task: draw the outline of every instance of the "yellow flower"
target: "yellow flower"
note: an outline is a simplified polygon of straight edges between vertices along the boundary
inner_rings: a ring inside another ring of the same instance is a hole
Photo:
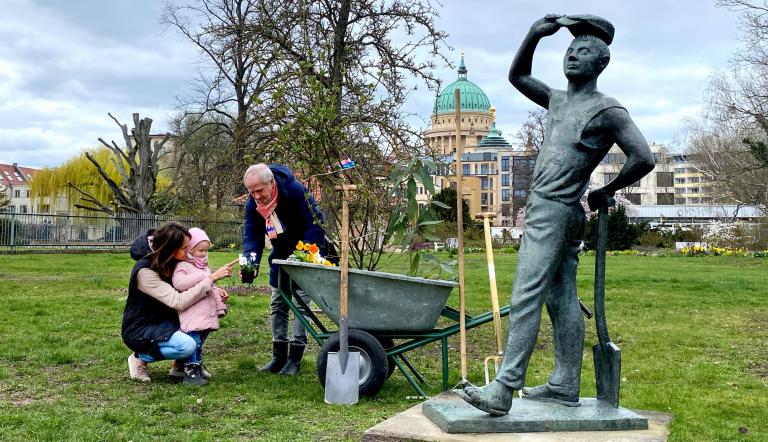
[[[296,250],[303,251],[304,249],[304,245],[303,241],[300,240],[296,246]]]

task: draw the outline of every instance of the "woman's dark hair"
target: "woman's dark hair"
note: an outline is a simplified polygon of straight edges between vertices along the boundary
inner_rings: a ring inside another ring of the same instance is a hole
[[[173,255],[184,245],[184,237],[191,237],[187,228],[180,224],[175,222],[168,222],[155,230],[152,243],[153,251],[146,256],[150,259],[150,268],[158,273],[163,280],[170,280],[175,268],[176,261]]]

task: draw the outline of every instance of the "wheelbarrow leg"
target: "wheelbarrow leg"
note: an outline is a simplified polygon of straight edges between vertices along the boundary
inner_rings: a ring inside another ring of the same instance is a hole
[[[408,360],[403,354],[398,355],[398,356],[406,366],[417,379],[421,384],[425,384],[426,382],[418,371]]]
[[[427,394],[423,390],[413,378],[401,361],[399,357],[393,358],[395,363],[401,372],[408,381],[412,387],[416,390],[419,396],[423,397],[427,397]]]
[[[449,375],[448,370],[448,343],[447,336],[443,336],[441,339],[442,368],[442,391],[446,391],[449,389],[448,380]]]

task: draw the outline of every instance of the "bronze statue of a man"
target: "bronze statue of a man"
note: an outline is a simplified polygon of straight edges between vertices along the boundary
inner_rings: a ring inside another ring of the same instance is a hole
[[[493,382],[482,388],[469,385],[456,392],[474,407],[493,415],[504,415],[510,410],[514,391],[522,389],[523,398],[557,403],[566,406],[578,406],[584,337],[584,327],[577,296],[576,275],[579,246],[585,224],[585,215],[579,201],[588,187],[590,175],[615,142],[626,154],[627,161],[615,179],[587,196],[592,211],[607,202],[617,190],[636,182],[654,168],[654,160],[647,143],[625,109],[617,101],[598,92],[596,86],[598,76],[608,64],[610,57],[608,46],[612,40],[615,28],[606,20],[592,15],[564,16],[548,15],[534,23],[522,43],[510,68],[509,81],[525,96],[549,111],[545,139],[536,162],[527,204],[523,237],[519,253],[509,316],[510,326],[503,361]],[[556,32],[566,26],[575,37],[564,55],[563,68],[568,82],[567,91],[553,89],[531,75],[533,53],[539,40]],[[552,323],[554,339],[555,367],[546,384],[524,389],[526,372],[540,326],[542,307],[545,303]]]

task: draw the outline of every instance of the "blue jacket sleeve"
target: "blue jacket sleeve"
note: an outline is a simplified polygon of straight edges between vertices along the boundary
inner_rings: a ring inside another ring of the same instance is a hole
[[[252,198],[249,198],[245,206],[245,218],[243,230],[243,252],[247,255],[252,252],[256,253],[256,262],[260,263],[265,244],[265,222],[263,218],[256,210],[256,205]]]
[[[299,199],[295,205],[300,208],[304,226],[304,232],[302,240],[305,242],[317,244],[321,249],[321,254],[326,255],[326,250],[323,225],[324,223],[324,217],[320,209],[318,204],[312,195],[306,195],[306,188],[295,180],[294,185],[294,194]]]

